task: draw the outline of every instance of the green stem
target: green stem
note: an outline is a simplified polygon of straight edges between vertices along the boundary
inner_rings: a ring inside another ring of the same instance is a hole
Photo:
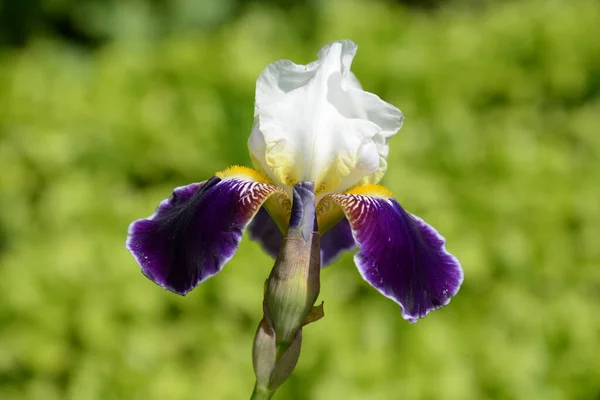
[[[259,388],[255,385],[252,395],[250,400],[267,400],[271,399],[275,392],[276,391],[271,391],[264,389]]]

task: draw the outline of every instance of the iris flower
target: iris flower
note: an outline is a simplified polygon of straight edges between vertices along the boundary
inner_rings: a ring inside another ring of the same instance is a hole
[[[228,168],[205,181],[176,188],[170,198],[161,202],[152,216],[130,224],[126,245],[139,264],[145,276],[164,288],[184,296],[198,285],[219,272],[234,255],[247,227],[251,238],[259,242],[267,253],[276,257],[289,226],[296,187],[309,187],[314,197],[315,228],[320,235],[321,267],[330,264],[343,252],[358,248],[354,261],[362,277],[379,292],[399,304],[404,318],[412,322],[447,304],[458,291],[463,279],[462,269],[457,259],[445,249],[445,239],[429,224],[405,210],[388,189],[378,184],[386,172],[389,139],[401,128],[404,116],[399,109],[363,89],[350,68],[358,47],[351,41],[338,41],[321,48],[316,61],[303,66],[284,59],[269,65],[259,76],[256,86],[254,122],[248,145],[254,169],[238,166]]]

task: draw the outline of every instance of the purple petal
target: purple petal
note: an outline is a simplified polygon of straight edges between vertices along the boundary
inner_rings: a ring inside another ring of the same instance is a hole
[[[271,257],[276,258],[278,254],[283,238],[283,236],[278,226],[263,206],[260,209],[251,222],[248,228],[250,239],[259,242],[262,247]]]
[[[432,227],[419,218],[405,211],[395,199],[350,194],[333,196],[345,211],[351,225],[360,250],[355,256],[355,262],[363,278],[384,295],[399,303],[402,309],[403,317],[413,323],[433,310],[440,308],[449,303],[451,298],[457,293],[463,280],[463,272],[458,259],[445,250],[445,239]]]
[[[321,263],[323,267],[329,265],[338,259],[344,251],[348,251],[354,249],[356,245],[348,220],[345,217],[335,225],[332,228],[325,232],[321,238]]]
[[[214,177],[207,181],[175,189],[171,198],[160,203],[155,213],[149,218],[136,221],[130,225],[126,245],[142,268],[142,272],[150,279],[166,289],[182,295],[186,294],[201,282],[218,273],[236,251],[242,236],[243,230],[265,200],[277,189],[266,184],[236,178],[225,180]]]
[[[321,266],[324,267],[336,261],[343,252],[354,249],[356,246],[347,218],[343,218],[339,223],[323,234],[320,241],[321,249]],[[249,225],[250,238],[255,241],[259,242],[263,249],[274,258],[277,257],[283,238],[281,231],[264,207],[262,207]]]

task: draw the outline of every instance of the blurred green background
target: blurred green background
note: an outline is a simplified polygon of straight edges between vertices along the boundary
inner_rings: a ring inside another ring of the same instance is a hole
[[[391,142],[388,173],[384,181],[405,207],[438,228],[465,268],[465,284],[449,306],[412,325],[402,320],[398,307],[362,281],[348,253],[322,273],[322,296],[327,317],[305,329],[303,353],[295,373],[276,395],[275,399],[529,399],[600,399],[600,2],[591,0],[465,1],[338,1],[145,0],[3,0],[0,7],[0,399],[162,399],[249,399],[254,381],[251,363],[251,342],[261,315],[262,290],[273,262],[247,237],[226,269],[184,298],[168,293],[144,278],[124,246],[128,222],[149,215],[175,186],[203,180],[232,163],[250,165],[246,141],[252,126],[254,82],[266,64],[285,57],[303,64],[315,59],[318,48],[331,41],[349,37],[360,45],[353,69],[366,88],[401,108],[406,115],[405,126]]]

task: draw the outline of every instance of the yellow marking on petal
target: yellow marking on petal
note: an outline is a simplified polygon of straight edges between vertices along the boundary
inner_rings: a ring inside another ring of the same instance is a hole
[[[284,185],[292,187],[301,180],[302,172],[302,164],[293,156],[297,153],[293,147],[288,145],[282,141],[275,141],[271,142],[266,139],[266,146],[265,161],[275,177],[277,179]]]
[[[275,222],[284,235],[287,231],[288,227],[292,208],[292,203],[289,197],[286,192],[282,192],[268,198],[263,205],[271,217]]]
[[[229,167],[222,171],[216,173],[215,175],[223,180],[228,180],[237,178],[269,185],[273,188],[273,192],[262,204],[284,234],[286,232],[291,212],[291,201],[287,193],[281,188],[274,184],[271,180],[252,168],[235,165]]]
[[[350,189],[344,194],[349,194],[362,195],[388,199],[393,197],[393,193],[388,189],[380,185],[374,184],[365,184],[367,185],[358,186]]]
[[[229,167],[222,171],[216,173],[215,175],[223,180],[227,180],[235,178],[239,178],[256,182],[273,185],[273,184],[269,179],[265,177],[255,170],[244,166],[233,165]]]
[[[344,211],[342,210],[343,200],[345,195],[360,195],[388,199],[393,197],[393,193],[388,189],[380,185],[374,184],[365,184],[367,185],[357,186],[350,189],[343,194],[333,194],[327,195],[320,200],[316,208],[317,220],[319,231],[321,235],[338,223],[344,216]]]
[[[361,186],[369,184],[377,184],[381,181],[387,170],[387,162],[384,156],[380,156],[380,165],[379,169],[370,175],[367,176],[360,180],[355,186]]]
[[[327,192],[334,191],[340,184],[343,178],[350,174],[356,167],[358,160],[358,153],[340,149],[335,155],[335,157],[326,165],[322,166],[315,180],[316,189],[314,194],[318,195]]]
[[[250,152],[250,157],[253,168],[262,176],[271,179],[271,178],[265,170],[262,165],[257,158],[253,156],[252,152]]]
[[[317,185],[318,185],[315,190],[315,195],[323,194],[323,193],[331,191],[333,189],[329,183],[325,182],[321,182],[317,181]]]
[[[343,210],[336,201],[334,201],[332,195],[327,195],[320,200],[316,207],[317,222],[320,234],[322,235],[340,221],[344,216]]]

